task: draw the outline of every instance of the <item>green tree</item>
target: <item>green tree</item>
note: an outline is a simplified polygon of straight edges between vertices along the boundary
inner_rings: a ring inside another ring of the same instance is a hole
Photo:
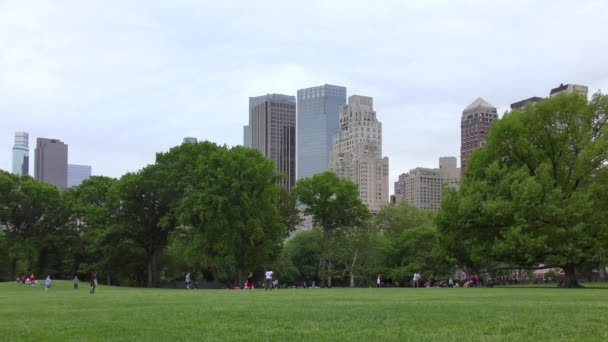
[[[152,287],[158,284],[160,277],[159,253],[167,246],[169,234],[176,228],[171,221],[163,220],[171,209],[168,203],[163,201],[159,193],[158,181],[153,164],[136,173],[128,173],[122,177],[111,186],[108,195],[110,207],[117,224],[116,233],[121,239],[126,240],[144,252],[145,258],[147,281],[147,286]]]
[[[406,282],[410,280],[414,272],[419,272],[437,275],[446,271],[446,266],[439,257],[438,232],[434,222],[436,214],[432,211],[421,210],[406,202],[401,202],[396,206],[389,206],[382,209],[373,220],[373,233],[377,235],[375,239],[378,251],[375,256],[376,262],[376,268],[382,272],[386,278]]]
[[[510,264],[516,267],[529,267],[543,264],[560,267],[566,272],[562,284],[566,287],[578,287],[575,269],[595,260],[597,250],[604,250],[608,241],[605,210],[597,211],[606,204],[605,198],[598,198],[594,193],[608,160],[608,141],[606,121],[608,117],[608,97],[597,93],[590,102],[577,94],[563,95],[544,100],[533,106],[507,114],[492,125],[486,145],[473,153],[459,192],[448,191],[444,199],[438,222],[448,254],[459,262],[481,265],[489,262]]]
[[[294,282],[305,281],[310,285],[313,280],[318,282],[319,264],[321,254],[322,238],[322,233],[320,229],[315,228],[311,230],[301,231],[296,233],[286,241],[278,260],[273,266],[273,270],[284,280]]]
[[[66,204],[69,208],[70,222],[76,231],[79,243],[75,246],[73,272],[88,273],[94,270],[98,271],[98,277],[105,278],[108,285],[112,284],[112,274],[118,275],[124,268],[128,255],[121,255],[118,261],[117,250],[120,240],[116,230],[116,226],[108,200],[109,190],[117,179],[101,176],[93,176],[86,180],[78,186],[70,189],[64,194]],[[121,269],[110,266],[114,265],[121,265]]]
[[[255,269],[261,265],[269,265],[279,256],[286,229],[284,219],[279,212],[280,190],[277,182],[279,175],[273,162],[265,158],[256,150],[238,146],[230,149],[223,147],[219,148],[198,160],[194,160],[197,166],[193,176],[195,181],[185,192],[180,207],[181,223],[190,230],[191,244],[187,247],[191,262],[211,269],[215,279],[229,279],[234,276],[238,284],[242,284],[248,270]]]
[[[340,178],[331,171],[316,174],[312,177],[299,180],[293,190],[297,200],[305,206],[304,213],[312,216],[314,225],[322,227],[323,233],[323,240],[321,260],[321,286],[326,287],[326,268],[328,253],[328,242],[331,233],[339,229],[347,231],[362,226],[370,215],[369,211],[360,200],[357,185],[349,180]]]
[[[61,253],[63,246],[61,238],[65,232],[64,228],[66,221],[65,210],[60,192],[55,186],[37,181],[28,176],[18,176],[0,170],[0,226],[4,226],[5,242],[9,247],[10,271],[11,279],[16,276],[18,259],[27,260],[29,272],[44,273],[50,271],[51,264],[57,266],[64,257]],[[61,269],[54,269],[55,272],[64,271]]]

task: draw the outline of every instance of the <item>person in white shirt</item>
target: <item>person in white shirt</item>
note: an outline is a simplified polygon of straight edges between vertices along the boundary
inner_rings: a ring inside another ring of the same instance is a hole
[[[273,271],[270,269],[268,269],[265,274],[265,290],[272,290],[273,284],[272,279],[273,275]]]
[[[185,279],[186,287],[186,289],[190,289],[191,280],[190,275],[190,273],[188,272]]]
[[[45,291],[49,291],[48,290],[51,286],[52,281],[51,280],[50,276],[49,274],[46,278],[45,283],[46,286]]]
[[[413,278],[413,287],[419,287],[420,274],[417,272],[415,272]]]

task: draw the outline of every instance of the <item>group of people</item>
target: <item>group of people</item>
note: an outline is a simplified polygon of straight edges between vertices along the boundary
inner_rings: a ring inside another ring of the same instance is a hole
[[[271,290],[274,288],[278,288],[278,280],[273,280],[273,272],[270,268],[265,271],[264,282],[263,287],[267,290]],[[192,282],[190,271],[186,273],[185,280],[186,289],[188,290],[193,288],[196,289],[198,288],[198,282]],[[244,285],[244,289],[252,290],[255,288],[254,281],[254,277],[253,272],[250,272],[247,277],[246,283]]]
[[[34,274],[32,273],[29,277],[25,275],[24,275],[15,279],[19,283],[35,285],[37,285],[36,279]]]
[[[21,278],[17,278],[16,281],[19,283],[35,285],[38,285],[35,278],[35,274],[31,274],[28,278],[24,274]],[[95,271],[92,274],[90,283],[91,289],[90,294],[94,294],[98,284],[97,279],[97,275]],[[48,291],[52,284],[52,280],[49,274],[45,279],[45,291]],[[78,291],[79,287],[79,279],[77,275],[73,278],[73,289]]]

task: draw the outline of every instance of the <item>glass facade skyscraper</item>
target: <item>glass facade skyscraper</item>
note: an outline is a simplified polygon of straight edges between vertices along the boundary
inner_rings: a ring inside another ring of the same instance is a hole
[[[298,90],[297,95],[297,179],[309,177],[315,174],[329,169],[329,160],[333,146],[332,142],[338,128],[340,107],[346,104],[346,87],[325,85]]]
[[[29,137],[28,133],[24,132],[15,132],[15,141],[12,152],[12,173],[19,175],[29,175]]]

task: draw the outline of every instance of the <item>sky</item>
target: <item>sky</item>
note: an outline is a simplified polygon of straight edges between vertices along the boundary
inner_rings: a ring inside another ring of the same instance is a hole
[[[36,137],[57,138],[69,145],[69,163],[92,165],[93,174],[119,177],[154,162],[156,152],[169,150],[187,136],[231,146],[243,143],[243,126],[248,122],[248,97],[272,93],[296,95],[298,89],[327,84],[346,86],[348,95],[373,96],[378,119],[383,123],[383,153],[390,158],[390,190],[399,175],[416,167],[438,167],[439,156],[459,156],[461,110],[480,96],[504,113],[513,102],[534,96],[545,97],[562,82],[588,85],[591,93],[608,90],[608,0],[473,1],[397,1],[311,0],[304,1],[96,0],[0,0],[0,169],[11,170],[11,152],[16,130],[30,133],[30,160],[33,156]]]

